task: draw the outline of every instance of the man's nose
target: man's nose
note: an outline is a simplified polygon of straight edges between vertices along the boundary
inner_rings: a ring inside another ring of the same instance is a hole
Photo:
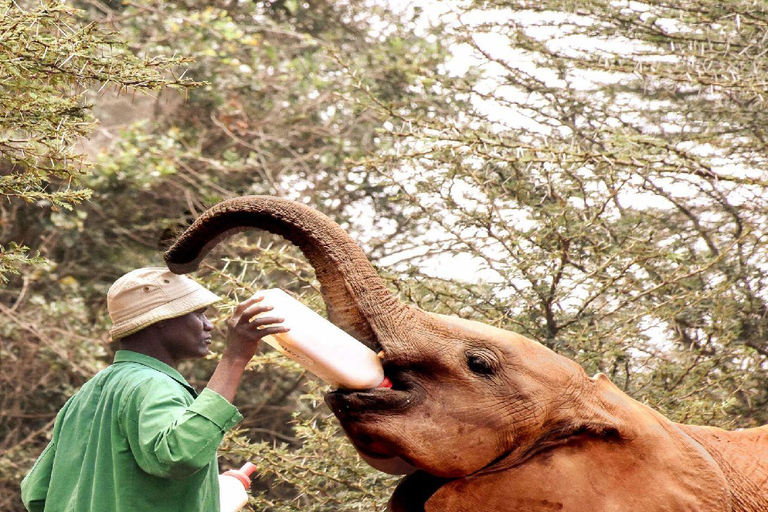
[[[203,316],[203,328],[205,331],[209,331],[213,330],[214,326],[206,316]]]

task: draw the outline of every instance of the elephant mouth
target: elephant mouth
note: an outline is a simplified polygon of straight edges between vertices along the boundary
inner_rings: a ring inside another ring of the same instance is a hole
[[[406,408],[410,402],[410,394],[406,391],[384,388],[378,388],[362,391],[338,390],[326,394],[325,398],[326,402],[341,420],[356,418],[361,416],[387,412],[392,412]]]
[[[405,372],[401,371],[385,362],[384,366],[385,374],[392,383],[392,387],[384,387],[362,390],[351,390],[339,389],[325,395],[325,400],[336,416],[342,421],[360,420],[364,417],[386,414],[394,414],[402,412],[419,404],[423,399],[423,394],[414,380]]]

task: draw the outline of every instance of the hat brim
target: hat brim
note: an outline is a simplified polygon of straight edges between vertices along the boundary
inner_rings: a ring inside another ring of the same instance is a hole
[[[135,317],[113,324],[109,332],[110,336],[114,340],[133,334],[149,326],[162,320],[179,317],[197,310],[211,305],[221,300],[219,296],[202,287],[201,287],[188,294],[177,298]]]

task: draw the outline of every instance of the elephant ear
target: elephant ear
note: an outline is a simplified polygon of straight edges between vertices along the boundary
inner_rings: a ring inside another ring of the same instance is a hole
[[[430,509],[425,509],[425,504],[436,491],[450,480],[438,477],[422,471],[417,471],[402,480],[398,485],[389,501],[388,506],[389,512],[425,512]]]

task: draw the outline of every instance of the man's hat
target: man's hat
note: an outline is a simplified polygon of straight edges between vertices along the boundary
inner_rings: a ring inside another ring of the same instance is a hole
[[[107,295],[108,312],[113,324],[109,332],[113,340],[125,337],[161,320],[178,317],[205,307],[222,299],[187,276],[173,274],[165,267],[148,267],[134,270],[119,278],[110,288]]]

